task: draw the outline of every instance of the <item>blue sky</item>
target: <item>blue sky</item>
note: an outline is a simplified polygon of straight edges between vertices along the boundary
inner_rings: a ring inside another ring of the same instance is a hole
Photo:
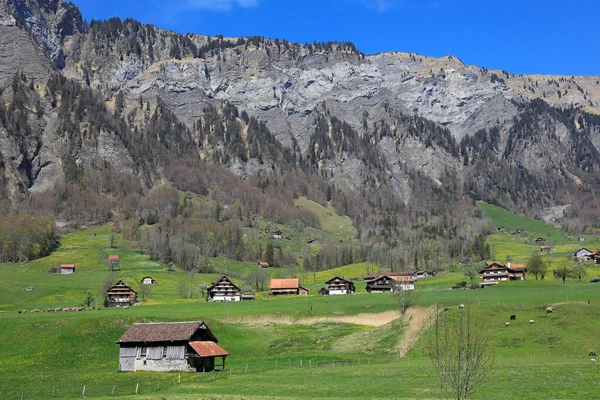
[[[509,0],[499,1],[477,0],[210,0],[74,0],[81,10],[85,19],[105,19],[112,16],[129,17],[164,28],[184,33],[189,32],[214,36],[220,34],[231,37],[256,35],[274,38],[283,38],[302,43],[315,41],[346,40],[354,42],[360,50],[368,54],[389,51],[408,51],[431,56],[455,55],[466,63],[518,73],[534,73],[576,75],[600,75],[600,36],[597,19],[600,14],[600,2],[593,0]]]

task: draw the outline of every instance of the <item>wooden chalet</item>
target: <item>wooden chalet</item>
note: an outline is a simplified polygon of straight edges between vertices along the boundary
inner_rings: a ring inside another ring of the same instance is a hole
[[[149,276],[145,276],[147,277],[142,278],[141,283],[144,285],[153,285],[157,283],[157,281],[151,277]]]
[[[335,277],[325,282],[327,289],[327,294],[332,295],[336,295],[351,294],[355,292],[355,287],[354,283],[341,277]]]
[[[215,282],[208,288],[207,293],[207,298],[209,302],[236,301],[241,301],[241,289],[234,284],[225,276],[224,276]]]
[[[496,262],[487,262],[485,268],[480,270],[481,278],[480,288],[493,286],[503,281],[525,280],[525,274],[527,270],[526,266],[522,264],[515,264],[507,263],[506,265]]]
[[[257,261],[257,265],[259,269],[268,269],[270,267],[269,263],[263,261],[259,261],[258,263]]]
[[[379,275],[371,279],[365,278],[367,292],[372,293],[393,292],[399,290],[414,290],[414,279],[412,275],[393,275]]]
[[[61,264],[59,272],[61,274],[74,274],[75,272],[75,265],[73,264]]]
[[[108,307],[115,307],[130,306],[134,304],[137,300],[137,292],[133,290],[130,286],[126,285],[121,279],[116,284],[109,289],[106,294],[108,299]]]
[[[536,244],[541,244],[546,242],[546,239],[542,237],[538,237],[535,241]]]
[[[327,289],[323,287],[320,290],[319,288],[318,294],[321,295],[328,295],[329,293]]]
[[[287,296],[308,295],[308,290],[300,286],[298,278],[293,278],[289,279],[271,279],[270,284],[270,296]]]
[[[272,238],[277,239],[282,239],[283,234],[281,230],[277,230],[271,233]]]
[[[544,252],[549,253],[551,250],[551,246],[542,245],[541,247],[540,245],[540,252]]]
[[[137,323],[131,326],[116,343],[120,346],[119,371],[185,371],[206,372],[215,370],[215,359],[219,358],[223,361],[218,366],[222,371],[225,366],[225,359],[229,353],[218,345],[218,340],[202,320],[192,322],[150,323]]]

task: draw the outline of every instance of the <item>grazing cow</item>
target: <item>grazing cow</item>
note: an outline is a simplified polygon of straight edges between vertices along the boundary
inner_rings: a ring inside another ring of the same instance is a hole
[[[510,326],[510,322],[506,322],[505,325],[505,327],[509,327]]]
[[[457,307],[460,309],[464,309],[465,305],[464,307],[464,304],[461,304]]]
[[[590,350],[588,355],[592,357],[593,355],[593,357],[597,356],[597,354],[594,350]]]
[[[38,313],[41,311],[39,309],[35,309],[31,311],[34,313]]]
[[[444,307],[443,311],[444,310],[445,311],[449,311],[450,308],[448,307]]]
[[[597,360],[592,358],[591,361],[593,362],[597,362],[595,361]]]
[[[516,320],[516,315],[511,315],[510,318],[510,320]]]
[[[123,309],[128,309],[131,307],[129,306],[124,306]]]
[[[554,311],[554,307],[547,307],[546,309],[546,313],[552,313]]]
[[[17,311],[19,315],[20,314],[22,313],[22,310],[19,310]]]
[[[534,324],[535,322],[533,319],[529,321],[530,324]]]

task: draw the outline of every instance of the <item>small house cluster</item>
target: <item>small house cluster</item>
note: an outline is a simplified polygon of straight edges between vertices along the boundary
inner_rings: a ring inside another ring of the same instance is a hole
[[[370,293],[376,293],[400,291],[407,291],[414,290],[415,286],[415,282],[418,278],[417,271],[413,273],[408,272],[404,273],[381,273],[367,276],[363,279],[366,284],[366,291]]]
[[[598,251],[591,251],[585,248],[581,248],[576,252],[572,255],[573,259],[577,261],[582,262],[594,261],[598,264],[600,264],[600,252]]]
[[[508,263],[505,265],[498,262],[487,262],[484,268],[480,270],[481,279],[480,286],[482,288],[493,286],[503,281],[525,280],[525,274],[527,270],[526,266],[522,264],[514,264]]]
[[[216,369],[225,370],[225,358],[230,354],[218,345],[218,340],[208,327],[202,320],[193,322],[149,323],[138,323],[131,326],[116,343],[120,345],[119,362],[120,371],[185,371],[208,372]]]

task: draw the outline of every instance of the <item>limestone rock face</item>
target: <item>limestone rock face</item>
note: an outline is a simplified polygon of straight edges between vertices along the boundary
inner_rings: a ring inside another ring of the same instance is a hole
[[[123,117],[132,128],[144,131],[149,116],[160,101],[191,130],[210,106],[219,108],[227,101],[266,124],[279,143],[306,157],[310,150],[317,117],[327,115],[348,123],[363,139],[372,134],[371,143],[380,159],[376,164],[358,155],[362,149],[345,149],[319,162],[318,168],[327,172],[334,184],[358,189],[365,181],[381,183],[384,178],[404,202],[412,200],[410,171],[417,171],[440,185],[444,174],[453,174],[472,191],[484,192],[496,184],[494,174],[501,170],[508,183],[514,168],[532,175],[531,186],[556,176],[568,183],[581,178],[579,172],[591,173],[600,159],[600,123],[589,115],[600,114],[600,86],[598,77],[520,75],[468,65],[451,56],[436,58],[394,52],[365,56],[348,46],[318,48],[269,40],[210,38],[199,35],[180,35],[128,20],[86,25],[74,4],[59,0],[0,0],[0,87],[8,88],[16,70],[43,85],[54,70],[97,91],[112,110],[119,95],[124,99]],[[31,175],[29,191],[43,191],[62,175],[61,155],[68,144],[55,115],[41,92],[42,105],[47,111],[30,137],[20,146],[0,125],[0,155],[13,192],[24,190],[18,172],[25,159]],[[76,165],[95,167],[107,166],[117,171],[144,178],[148,185],[162,177],[155,161],[130,152],[120,136],[106,128],[76,149]],[[230,160],[226,167],[243,178],[270,168],[255,158]],[[399,115],[424,118],[451,133],[445,144],[428,134],[429,129],[415,118],[400,122]],[[468,141],[483,129],[499,133],[494,146]],[[473,165],[473,159],[479,160],[487,147],[490,172],[478,177],[480,165]],[[204,143],[195,143],[203,157],[226,145],[222,142],[211,148]],[[560,201],[547,192],[539,200],[541,204],[556,206]],[[574,108],[563,112],[549,110],[535,102],[541,99],[553,106]],[[147,117],[131,116],[142,104]]]

